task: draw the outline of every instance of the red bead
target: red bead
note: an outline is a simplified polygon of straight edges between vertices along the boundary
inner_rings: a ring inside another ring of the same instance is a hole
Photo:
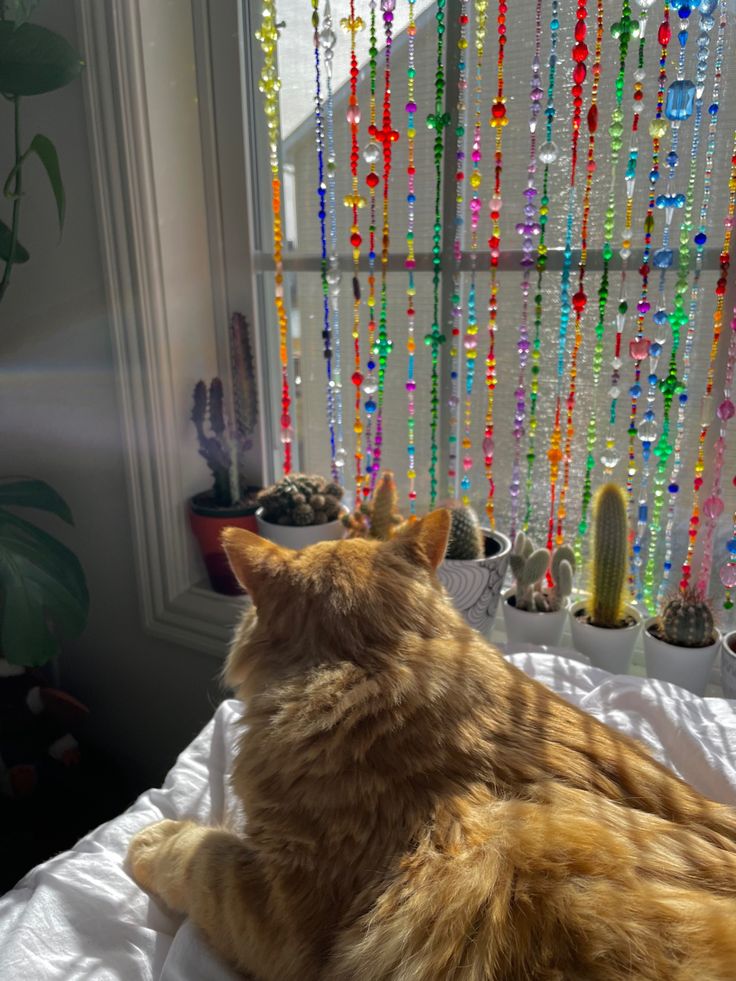
[[[598,109],[596,104],[592,104],[589,110],[587,120],[589,132],[594,134],[597,130],[598,122]]]
[[[660,26],[658,32],[658,39],[659,43],[662,47],[666,47],[669,43],[671,39],[671,30],[668,21],[663,21]]]
[[[589,53],[587,45],[583,42],[579,42],[573,47],[572,52],[573,59],[577,62],[583,62],[587,58]]]
[[[351,244],[354,248],[358,248],[362,242],[362,236],[356,232],[351,234],[350,239]]]
[[[380,179],[377,173],[371,172],[366,177],[366,182],[370,188],[375,188],[378,184]]]
[[[584,291],[580,290],[573,295],[572,302],[575,311],[581,313],[585,308],[587,301],[587,297]]]
[[[356,387],[360,385],[363,380],[363,376],[361,372],[355,371],[351,377],[352,382]]]
[[[581,85],[584,81],[586,77],[587,71],[586,66],[582,63],[576,63],[576,64],[573,70],[573,79],[576,84]]]
[[[579,19],[576,24],[574,33],[575,37],[575,40],[579,42],[584,40],[586,36],[587,31],[587,27],[585,22],[583,19]]]
[[[491,113],[494,119],[503,119],[506,115],[506,108],[505,104],[499,101],[494,101],[492,108]]]

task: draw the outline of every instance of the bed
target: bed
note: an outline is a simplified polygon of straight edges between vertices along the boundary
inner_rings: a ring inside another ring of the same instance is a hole
[[[190,923],[175,916],[138,888],[123,868],[128,841],[137,830],[161,818],[189,818],[205,823],[226,822],[237,826],[243,821],[227,785],[240,704],[231,700],[221,703],[208,725],[180,756],[161,789],[146,791],[127,811],[84,837],[75,847],[38,866],[0,900],[0,979],[7,981],[235,981],[238,977],[209,950]],[[604,722],[645,742],[659,759],[710,798],[736,806],[736,701],[714,698],[702,699],[668,684],[628,676],[619,677],[551,653],[509,654],[509,661]]]

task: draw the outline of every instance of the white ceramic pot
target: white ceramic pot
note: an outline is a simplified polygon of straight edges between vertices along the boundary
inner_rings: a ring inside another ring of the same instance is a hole
[[[263,537],[285,547],[295,550],[299,550],[321,541],[341,540],[346,530],[340,518],[320,525],[300,526],[293,526],[281,525],[266,521],[263,517],[263,508],[259,508],[255,514],[259,534]],[[347,509],[343,508],[340,515],[345,514]]]
[[[506,574],[511,548],[510,540],[499,532],[483,529],[486,555],[476,560],[445,560],[437,570],[438,577],[450,596],[456,608],[465,618],[469,624],[489,638],[495,619],[502,585]]]
[[[721,641],[720,632],[717,631],[716,641],[706,647],[688,648],[670,644],[658,638],[651,633],[651,627],[656,623],[657,617],[651,617],[645,622],[644,641],[646,667],[648,677],[666,681],[699,695],[704,695]]]
[[[624,674],[628,673],[632,653],[641,628],[641,616],[635,608],[629,605],[624,608],[625,614],[633,618],[636,622],[631,626],[620,628],[604,628],[595,626],[576,616],[576,612],[587,609],[588,599],[583,599],[573,604],[570,610],[570,622],[573,646],[578,651],[587,656],[593,665],[615,674]]]
[[[729,699],[736,699],[736,630],[733,630],[723,636],[721,643],[721,684],[724,696]]]
[[[520,610],[508,601],[514,596],[513,588],[506,591],[503,595],[502,609],[508,643],[517,647],[525,643],[531,647],[559,645],[568,615],[569,602],[567,598],[563,607],[559,611],[547,612]]]

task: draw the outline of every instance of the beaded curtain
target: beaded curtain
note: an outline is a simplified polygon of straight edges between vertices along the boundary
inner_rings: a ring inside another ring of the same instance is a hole
[[[446,497],[463,497],[508,535],[523,527],[542,543],[568,540],[586,557],[592,493],[610,478],[627,487],[630,502],[632,594],[651,607],[667,588],[690,581],[710,590],[728,610],[736,580],[736,434],[729,432],[736,337],[729,269],[736,108],[727,100],[736,13],[730,0],[672,3],[647,0],[525,0],[509,12],[503,0],[328,0],[266,0],[259,35],[265,58],[262,84],[269,123],[274,220],[277,224],[275,328],[282,362],[283,448],[299,447],[299,466],[336,475],[355,496],[367,495],[383,466],[396,471],[406,513],[420,513]],[[285,357],[283,303],[287,306],[292,359]],[[300,269],[282,272],[284,242]]]

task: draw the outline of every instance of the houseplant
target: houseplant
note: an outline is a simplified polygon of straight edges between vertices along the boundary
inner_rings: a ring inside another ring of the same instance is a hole
[[[495,619],[502,585],[507,571],[511,546],[510,540],[499,532],[482,527],[475,510],[456,501],[450,501],[443,504],[450,510],[451,526],[445,559],[437,569],[438,577],[450,596],[456,608],[470,625],[486,636],[490,635]]]
[[[628,546],[627,503],[623,490],[613,483],[599,488],[594,501],[594,514],[592,556],[593,562],[590,580],[590,595],[572,606],[570,612],[572,638],[575,649],[587,656],[593,665],[622,675],[628,672],[631,655],[641,627],[641,617],[634,607],[625,603],[624,596],[627,572]]]
[[[723,635],[721,643],[721,684],[724,696],[730,699],[736,699],[736,630],[733,630]]]
[[[74,523],[69,507],[59,494],[46,482],[23,477],[8,477],[0,482],[0,647],[3,660],[14,666],[42,666],[58,653],[60,640],[80,633],[86,622],[89,600],[83,569],[75,555],[59,541],[16,511],[30,509],[53,515],[70,525]],[[26,21],[35,4],[30,0],[4,0],[0,5],[0,92],[13,106],[13,133],[7,137],[13,148],[13,165],[3,184],[4,199],[11,202],[10,225],[0,218],[0,259],[4,265],[0,281],[0,302],[8,291],[14,266],[27,262],[30,255],[19,239],[25,169],[34,158],[42,165],[54,194],[60,231],[64,223],[65,197],[58,155],[52,140],[38,133],[25,145],[21,136],[22,102],[25,97],[44,94],[64,87],[79,75],[84,65],[78,53],[60,35]]]
[[[665,602],[659,615],[648,620],[645,626],[644,639],[646,667],[648,676],[672,683],[700,695],[705,693],[720,643],[720,633],[715,625],[711,603],[697,588],[690,586],[672,596]]]
[[[526,643],[555,646],[559,644],[567,617],[575,567],[574,552],[568,545],[559,546],[552,554],[545,548],[535,549],[533,542],[522,532],[518,532],[509,561],[515,585],[504,594],[502,606],[507,637],[512,644]]]
[[[340,539],[345,531],[342,519],[345,509],[341,503],[344,492],[339,484],[317,475],[293,474],[284,477],[258,495],[258,508],[256,512],[257,530],[262,536],[281,545],[294,549],[301,549],[319,541]]]
[[[256,532],[257,488],[249,485],[245,470],[246,463],[257,421],[257,402],[254,368],[247,323],[241,314],[234,313],[230,325],[230,349],[233,404],[233,418],[229,421],[225,409],[225,394],[222,379],[214,378],[208,387],[201,379],[194,388],[191,418],[196,431],[200,453],[212,473],[212,489],[194,495],[189,504],[190,525],[200,547],[212,588],[221,594],[236,595],[242,592],[233,575],[220,543],[220,533],[225,526],[235,526]]]

